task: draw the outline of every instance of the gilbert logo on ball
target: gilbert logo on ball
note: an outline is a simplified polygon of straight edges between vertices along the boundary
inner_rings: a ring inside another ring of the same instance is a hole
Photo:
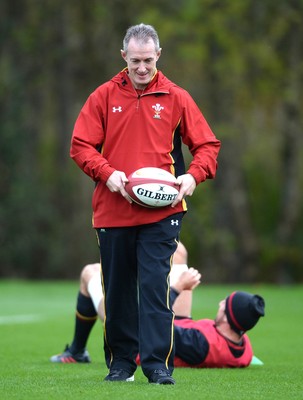
[[[177,185],[175,176],[165,170],[154,167],[147,167],[136,170],[128,176],[128,182],[125,187],[126,191],[133,201],[140,205],[147,207],[164,207],[172,204],[179,192],[179,185]]]

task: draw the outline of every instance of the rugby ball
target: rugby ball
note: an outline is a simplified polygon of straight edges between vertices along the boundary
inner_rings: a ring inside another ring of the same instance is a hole
[[[168,172],[162,169],[154,167],[145,167],[135,171],[128,176],[128,182],[125,186],[126,191],[133,201],[142,206],[149,207],[164,207],[173,203],[179,192],[179,185],[177,185],[175,176]]]

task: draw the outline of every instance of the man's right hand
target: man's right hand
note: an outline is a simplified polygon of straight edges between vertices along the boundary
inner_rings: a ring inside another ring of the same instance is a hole
[[[132,204],[132,200],[125,190],[125,185],[128,181],[128,180],[124,172],[115,170],[112,174],[111,174],[106,183],[106,185],[112,193],[113,192],[120,192],[123,197],[131,204]]]

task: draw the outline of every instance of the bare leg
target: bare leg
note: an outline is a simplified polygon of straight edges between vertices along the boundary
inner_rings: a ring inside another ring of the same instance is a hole
[[[94,304],[94,305],[99,317],[103,322],[104,318],[103,293],[101,284],[100,267],[100,263],[96,263],[94,264],[89,264],[84,267],[81,273],[80,280],[80,292],[84,295],[91,298]]]

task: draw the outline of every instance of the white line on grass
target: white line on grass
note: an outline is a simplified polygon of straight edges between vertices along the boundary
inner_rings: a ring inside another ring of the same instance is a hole
[[[42,316],[38,315],[15,315],[13,316],[0,316],[0,325],[19,324],[26,323],[30,323],[34,322],[39,321],[42,319]]]

